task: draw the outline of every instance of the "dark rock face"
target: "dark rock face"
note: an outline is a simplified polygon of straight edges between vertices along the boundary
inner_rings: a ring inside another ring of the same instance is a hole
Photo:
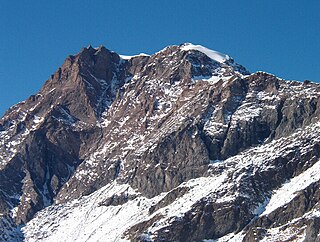
[[[92,48],[84,49],[79,55],[68,57],[63,65],[45,84],[38,94],[32,96],[26,101],[15,106],[5,114],[1,121],[2,125],[9,126],[6,130],[10,136],[10,141],[19,143],[19,151],[2,171],[1,190],[10,196],[11,193],[21,196],[18,212],[16,218],[17,223],[23,223],[31,219],[35,212],[51,204],[61,188],[73,173],[77,166],[81,163],[91,144],[97,142],[101,136],[101,129],[95,124],[100,117],[102,110],[106,108],[114,98],[121,84],[115,81],[114,73],[125,75],[121,70],[120,57],[116,54],[109,51],[103,47],[96,50]],[[16,203],[11,204],[3,200],[3,206],[9,209],[18,204]],[[3,149],[4,154],[8,154],[8,150]],[[11,167],[16,161],[20,164]]]
[[[282,184],[306,170],[314,165],[310,157],[313,157],[313,161],[318,161],[320,158],[318,150],[319,146],[319,141],[312,144],[308,144],[308,139],[304,139],[300,147],[291,152],[280,154],[281,156],[273,158],[268,165],[276,168],[263,171],[256,170],[252,167],[247,170],[236,170],[229,172],[229,181],[241,174],[241,179],[231,188],[232,194],[243,194],[231,202],[227,201],[221,202],[214,200],[215,197],[222,197],[225,195],[217,193],[208,196],[193,205],[191,209],[180,218],[175,220],[169,225],[158,231],[157,236],[157,241],[200,241],[206,238],[211,238],[215,239],[232,232],[238,232],[244,229],[246,235],[242,241],[258,241],[264,237],[268,238],[266,231],[272,228],[282,226],[291,227],[290,222],[298,218],[302,217],[309,212],[318,208],[319,202],[319,191],[318,186],[319,181],[311,184],[303,190],[299,191],[295,197],[288,203],[265,216],[257,217],[257,214],[252,213],[252,208],[270,197],[270,191],[278,189],[280,184]],[[303,218],[300,225],[296,225],[299,230],[306,224],[316,224],[317,218]],[[315,234],[318,229],[317,225],[312,225],[306,236],[314,239],[318,237]],[[302,156],[297,156],[297,154],[301,154],[304,146],[311,146],[310,150]],[[139,229],[146,229],[142,227]]]
[[[106,199],[100,203],[98,204],[101,206],[115,206],[122,205],[131,200],[135,199],[138,196],[129,194],[126,192],[124,192],[118,195],[117,194],[113,195],[110,197]]]
[[[228,234],[244,231],[243,241],[253,241],[265,238],[271,238],[270,229],[282,226],[283,232],[296,226],[296,237],[301,233],[306,233],[306,241],[317,241],[319,232],[319,218],[304,216],[318,207],[318,181],[300,189],[294,199],[265,216],[256,215],[252,210],[272,197],[272,191],[279,189],[285,182],[311,169],[320,160],[320,144],[315,137],[309,137],[320,116],[320,85],[310,82],[301,83],[286,81],[262,72],[251,74],[243,67],[230,58],[222,62],[210,58],[205,53],[195,50],[183,50],[182,46],[171,46],[151,56],[138,56],[126,59],[103,47],[95,48],[88,46],[77,55],[68,57],[63,65],[47,81],[39,93],[9,109],[0,122],[0,223],[22,225],[31,220],[37,212],[50,205],[66,203],[90,194],[111,183],[128,184],[140,195],[123,193],[107,197],[98,204],[102,207],[123,206],[141,197],[151,199],[166,192],[165,196],[149,208],[149,218],[131,227],[125,234],[130,239],[140,241],[151,240],[145,232],[158,221],[165,217],[161,211],[192,191],[190,187],[180,186],[191,180],[206,177],[219,177],[224,173],[229,184],[227,191],[219,191],[203,197],[178,219],[173,219],[170,224],[159,229],[152,236],[152,241],[199,241],[219,238]],[[255,164],[263,158],[254,152],[255,147],[269,147],[274,144],[275,156],[268,156],[268,151],[262,151],[264,163]],[[217,202],[218,197],[231,196],[230,191],[236,199]],[[242,153],[247,161],[252,156],[252,164],[242,166]],[[306,130],[298,143],[297,131]],[[268,164],[272,169],[261,169],[260,164]],[[301,217],[293,225],[288,222]]]

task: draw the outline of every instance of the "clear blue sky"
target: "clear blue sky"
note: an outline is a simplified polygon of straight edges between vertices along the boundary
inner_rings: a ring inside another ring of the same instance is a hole
[[[280,77],[288,79],[320,81],[320,0],[314,0],[300,1],[296,0],[230,0],[226,1],[220,0],[195,1],[187,0],[158,1],[154,0],[115,0],[69,1],[12,0],[10,1],[1,1],[0,11],[0,117],[9,106],[25,99],[30,95],[36,93],[47,79],[63,62],[67,55],[77,53],[84,46],[91,44],[95,46],[104,45],[108,48],[122,54],[136,54],[142,52],[151,54],[168,45],[190,42],[203,45],[207,47],[230,55],[239,63],[245,66],[252,72],[261,70],[275,74]]]

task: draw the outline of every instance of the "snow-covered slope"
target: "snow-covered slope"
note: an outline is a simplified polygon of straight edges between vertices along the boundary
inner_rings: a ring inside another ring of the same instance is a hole
[[[246,188],[245,179],[253,178],[259,173],[266,172],[275,168],[275,160],[281,157],[285,157],[298,148],[302,157],[311,148],[320,141],[320,122],[301,130],[289,137],[280,139],[248,150],[224,161],[218,161],[208,165],[211,175],[190,180],[182,184],[170,191],[148,199],[132,189],[129,185],[122,185],[115,183],[109,184],[90,195],[73,201],[63,205],[57,205],[43,210],[22,229],[28,241],[71,241],[129,241],[129,236],[126,232],[133,226],[148,221],[152,221],[145,230],[144,237],[150,240],[155,239],[159,230],[170,230],[175,220],[183,220],[187,213],[203,199],[219,204],[231,204],[239,198],[244,198],[250,209],[248,211],[254,216],[265,216],[291,202],[297,195],[297,191],[302,191],[312,183],[320,181],[319,170],[320,160],[316,161],[315,164],[304,164],[306,170],[297,176],[284,183],[280,188],[276,189],[270,194],[265,196],[265,202],[257,203],[257,197],[252,194],[244,192]],[[175,190],[185,190],[185,193],[178,197],[170,203],[150,214],[150,209]],[[279,228],[268,229],[266,241],[271,238],[275,241],[285,239],[284,235]],[[124,204],[104,204],[105,200],[115,196],[124,196]],[[237,235],[229,235],[222,237],[217,241],[237,241],[244,232],[240,231]],[[315,208],[304,216],[320,217],[320,210]],[[306,226],[299,229],[306,230]],[[217,170],[222,170],[219,175]],[[291,233],[285,238],[290,238]],[[302,240],[302,236],[297,236]]]

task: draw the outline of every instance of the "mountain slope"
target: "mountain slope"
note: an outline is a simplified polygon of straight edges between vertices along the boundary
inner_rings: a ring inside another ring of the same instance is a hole
[[[287,240],[292,241],[304,238],[308,241],[318,239],[319,217],[318,171],[320,151],[318,130],[320,111],[319,95],[320,86],[314,83],[286,81],[269,74],[260,72],[251,74],[228,56],[198,45],[184,44],[179,46],[170,46],[150,56],[142,55],[131,57],[121,56],[103,47],[96,48],[86,47],[77,55],[68,57],[64,63],[45,84],[39,93],[9,109],[0,122],[0,160],[0,204],[2,240],[51,241],[89,240],[96,241],[125,240],[150,241],[201,241],[205,239],[218,239],[222,241]]]

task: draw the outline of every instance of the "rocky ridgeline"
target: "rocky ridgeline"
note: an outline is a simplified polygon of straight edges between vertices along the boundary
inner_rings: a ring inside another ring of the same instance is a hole
[[[140,241],[201,241],[205,239],[218,239],[222,241],[293,241],[303,238],[307,241],[319,240],[319,177],[316,173],[320,155],[319,121],[320,113],[320,85],[315,83],[286,81],[269,74],[261,72],[251,74],[228,56],[191,44],[185,44],[178,46],[170,46],[152,56],[142,55],[130,57],[121,56],[103,47],[96,48],[86,47],[77,55],[68,57],[63,65],[54,73],[37,94],[10,108],[0,122],[0,236],[1,240],[52,241],[66,240],[93,241],[127,240]],[[114,228],[115,220],[119,227]]]

